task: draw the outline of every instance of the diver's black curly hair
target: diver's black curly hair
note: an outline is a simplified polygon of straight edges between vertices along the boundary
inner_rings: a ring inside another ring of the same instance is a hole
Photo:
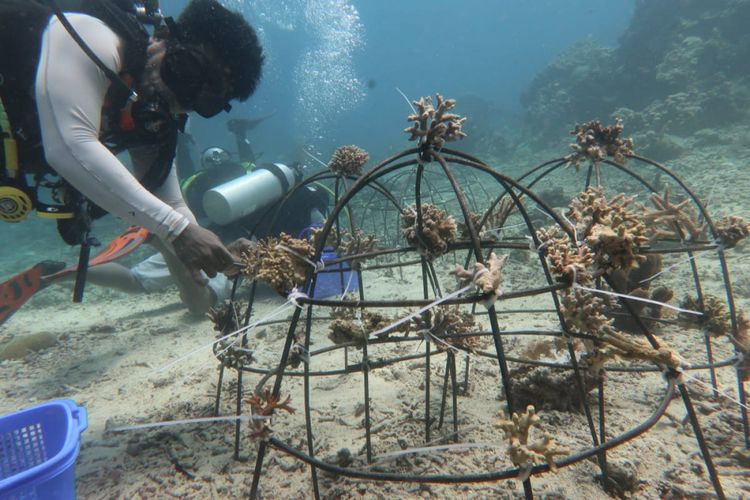
[[[220,64],[229,70],[232,89],[228,97],[244,101],[254,92],[261,76],[261,70],[264,57],[256,32],[240,13],[231,11],[224,7],[216,0],[191,0],[179,17],[176,24],[180,31],[180,37],[186,41],[208,45],[212,48],[220,60]]]

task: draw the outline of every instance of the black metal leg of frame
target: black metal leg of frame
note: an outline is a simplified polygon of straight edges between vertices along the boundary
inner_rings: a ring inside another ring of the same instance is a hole
[[[223,377],[225,368],[223,364],[220,364],[219,375],[217,384],[217,388],[215,401],[214,416],[219,416],[220,402],[222,389]]]
[[[457,443],[459,439],[458,434],[458,407],[457,403],[456,362],[455,355],[449,351],[448,356],[451,381],[453,420],[454,439]]]
[[[679,389],[693,429],[701,451],[712,484],[717,495],[718,499],[722,500],[726,498],[721,485],[720,480],[711,457],[706,441],[701,428],[688,391],[684,384],[680,384]]]
[[[438,429],[442,429],[444,421],[444,417],[447,398],[447,391],[449,372],[449,361],[446,357],[446,363],[443,383],[441,399],[440,416],[439,415]]]
[[[367,342],[365,342],[362,347],[363,351],[363,358],[362,362],[363,366],[364,388],[365,408],[365,421],[366,443],[366,451],[368,463],[372,462],[371,424],[369,389],[369,371],[368,348]]]
[[[606,443],[606,425],[604,395],[604,376],[600,374],[598,382],[598,402],[599,424],[599,439],[601,444]],[[601,453],[602,469],[602,478],[603,484],[607,484],[608,480],[608,469],[606,452]]]

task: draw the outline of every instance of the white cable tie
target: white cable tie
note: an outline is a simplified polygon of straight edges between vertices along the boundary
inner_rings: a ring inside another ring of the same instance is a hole
[[[459,353],[460,350],[456,347],[450,344],[436,336],[428,329],[423,329],[416,333],[421,333],[425,341],[432,341],[436,343],[440,344],[444,346],[455,354]]]
[[[294,250],[282,244],[277,244],[275,248],[280,249],[295,256],[309,264],[315,271],[316,273],[323,269],[324,265],[322,261],[316,263]]]
[[[703,313],[696,311],[681,308],[668,304],[650,299],[638,297],[634,296],[610,291],[602,290],[586,287],[574,282],[572,286],[574,288],[579,288],[585,291],[624,298],[631,300],[643,302],[656,305],[677,311],[678,312],[700,316],[703,316]]]
[[[486,267],[484,267],[480,269],[473,275],[472,280],[472,284],[477,287],[477,282],[479,278],[480,278],[485,274],[489,274],[489,269]]]
[[[185,419],[170,421],[153,422],[149,423],[118,427],[110,429],[105,429],[106,432],[121,432],[133,430],[139,430],[146,429],[179,425],[186,425],[200,423],[210,423],[228,421],[241,421],[264,420],[269,420],[271,416],[241,415],[236,416],[209,417],[190,419]]]
[[[369,334],[369,338],[376,337],[393,329],[436,306],[461,294],[469,290],[474,287],[473,282],[467,286],[442,297],[418,310],[400,319],[395,322]]]
[[[651,276],[638,282],[641,284],[652,281],[654,279],[659,276],[670,272],[674,269],[701,256],[703,254],[714,250],[709,248],[709,250],[705,250],[691,256],[674,264],[673,264]]]
[[[165,371],[171,367],[206,348],[212,347],[213,345],[233,336],[249,331],[255,328],[260,324],[276,316],[285,310],[290,303],[289,300],[267,315],[265,317],[251,323],[246,326],[227,334],[208,343],[200,346],[177,358],[165,365],[151,371],[146,374],[146,377]]]
[[[298,303],[298,299],[302,298],[306,299],[310,297],[299,289],[295,287],[287,296],[288,301],[292,303],[296,307],[302,309],[303,306]]]
[[[722,396],[728,400],[734,402],[739,406],[745,409],[750,410],[750,406],[743,404],[738,400],[734,398],[727,393],[714,388],[712,385],[705,382],[693,376],[683,372],[683,376],[691,380],[699,383],[709,388],[713,391]]]

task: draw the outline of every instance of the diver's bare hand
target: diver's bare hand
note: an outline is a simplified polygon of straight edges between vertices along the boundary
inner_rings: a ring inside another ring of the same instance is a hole
[[[243,254],[247,253],[258,244],[246,238],[239,238],[228,245],[227,246],[227,250],[234,256],[235,262],[239,261]],[[236,264],[234,268],[224,272],[228,276],[234,276],[240,271],[240,267]]]
[[[205,284],[206,280],[201,276],[200,271],[204,271],[211,278],[215,277],[218,272],[223,272],[230,269],[234,266],[234,259],[232,255],[224,246],[214,233],[192,222],[185,229],[173,242],[175,254],[185,266],[195,282],[201,284]]]

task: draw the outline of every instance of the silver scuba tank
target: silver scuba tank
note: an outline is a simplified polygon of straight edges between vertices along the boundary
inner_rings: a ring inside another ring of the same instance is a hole
[[[299,179],[299,173],[294,169],[281,163],[260,165],[252,172],[206,191],[202,201],[205,212],[211,221],[220,225],[225,225],[254,213],[281,199],[283,195],[289,191]]]

